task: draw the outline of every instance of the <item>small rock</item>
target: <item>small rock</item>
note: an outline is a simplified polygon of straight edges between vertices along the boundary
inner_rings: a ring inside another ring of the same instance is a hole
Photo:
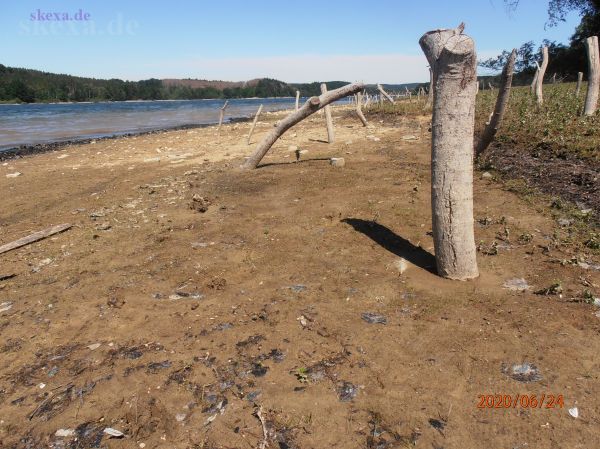
[[[95,230],[106,231],[111,229],[111,225],[109,222],[106,222],[99,224],[95,227],[97,229]]]
[[[211,205],[211,201],[207,198],[201,196],[197,194],[192,195],[192,200],[190,204],[190,209],[194,210],[198,212],[203,213],[207,211],[209,206]]]
[[[302,326],[305,327],[309,324],[308,323],[306,319],[307,318],[302,315],[301,316],[297,318],[297,322],[298,320]]]
[[[183,413],[178,413],[180,414],[176,414],[175,418],[177,422],[182,422],[186,419],[187,415]]]
[[[75,435],[75,430],[73,429],[59,429],[55,432],[55,436],[58,437],[70,437]]]
[[[298,285],[293,285],[289,287],[293,292],[298,293],[302,292],[307,290],[307,286],[300,284],[296,284]]]
[[[338,397],[341,402],[348,402],[355,398],[359,389],[356,386],[349,382],[344,381],[337,389]]]
[[[573,220],[571,219],[562,218],[557,220],[558,224],[562,227],[566,227],[570,226],[573,222]]]
[[[403,258],[399,258],[395,261],[394,262],[394,266],[398,271],[401,275],[402,274],[407,270],[408,266],[408,265],[405,259]]]
[[[482,179],[492,179],[493,177],[493,175],[492,174],[488,172],[484,172],[481,176]]]
[[[578,412],[578,408],[576,407],[572,407],[574,408],[569,408],[568,411],[569,415],[576,419],[577,419],[579,415]]]
[[[5,312],[11,309],[13,305],[13,303],[9,301],[8,302],[4,302],[0,303],[0,313]]]
[[[14,172],[16,173],[12,173],[6,174],[6,178],[15,178],[22,175],[22,173],[20,172]]]
[[[343,158],[331,158],[330,160],[330,164],[334,167],[344,167],[345,165],[345,159]]]
[[[414,140],[418,140],[418,137],[413,135],[407,135],[402,137],[402,140],[409,141]]]
[[[105,428],[103,432],[111,437],[116,438],[120,438],[124,437],[124,433],[118,430],[113,428],[108,427],[106,428]]]
[[[532,382],[536,382],[542,379],[542,377],[537,367],[535,365],[525,362],[521,364],[515,364],[509,367],[504,364],[502,368],[502,372],[513,379],[518,381],[527,383]]]
[[[88,349],[92,351],[98,349],[101,345],[101,343],[95,343],[93,344],[92,344],[86,347],[88,348]]]
[[[530,288],[530,287],[524,278],[515,278],[513,279],[507,280],[503,285],[504,288],[515,291],[524,291]]]
[[[370,312],[366,312],[361,315],[362,319],[368,323],[373,324],[386,324],[387,320],[385,316],[375,313]]]
[[[64,154],[57,156],[57,159],[63,159],[69,156],[68,154]]]

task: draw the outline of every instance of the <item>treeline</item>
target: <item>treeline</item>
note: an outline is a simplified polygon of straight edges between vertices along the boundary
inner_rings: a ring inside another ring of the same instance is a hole
[[[552,41],[544,40],[540,46],[536,46],[532,41],[526,42],[518,49],[513,84],[522,85],[530,83],[536,71],[536,61],[541,63],[541,46],[548,46],[549,62],[546,72],[547,79],[552,79],[556,75],[556,80],[567,81],[576,81],[578,72],[582,72],[587,75],[588,69],[586,51],[583,43],[587,37],[600,35],[600,0],[550,0],[548,8],[549,19],[547,26],[554,26],[558,23],[565,20],[566,15],[572,11],[578,12],[582,20],[571,37],[568,45]],[[497,57],[478,62],[481,67],[497,71],[502,70],[511,51],[507,50]],[[520,0],[505,0],[506,5],[517,8]]]
[[[295,97],[296,89],[300,90],[302,96],[320,95],[320,83],[300,84],[289,84],[277,80],[265,78],[246,86],[220,89],[213,87],[192,88],[185,85],[165,85],[160,79],[152,79],[137,81],[125,81],[118,79],[105,80],[50,73],[35,70],[7,67],[0,64],[0,102],[67,102],[100,101],[200,99],[267,97]],[[328,89],[334,89],[348,83],[341,81],[328,82]]]

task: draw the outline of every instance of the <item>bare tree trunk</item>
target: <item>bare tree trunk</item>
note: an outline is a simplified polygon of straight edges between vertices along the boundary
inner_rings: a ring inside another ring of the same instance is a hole
[[[386,99],[391,103],[393,104],[395,103],[391,96],[385,91],[381,85],[382,84],[377,84],[377,88],[379,92],[380,92],[382,96],[382,101],[384,97]]]
[[[600,79],[600,59],[598,43],[598,36],[593,36],[586,39],[585,44],[586,50],[588,57],[588,83],[584,111],[584,115],[592,115],[596,113],[599,93]]]
[[[247,140],[247,144],[250,145],[250,141],[255,128],[259,117],[262,111],[263,107],[263,105],[261,104],[258,109],[255,115]]]
[[[228,104],[228,100],[226,100],[224,104],[220,110],[220,115],[218,128],[218,132],[220,132],[220,131],[224,117],[225,110]]]
[[[539,73],[540,69],[539,65],[536,60],[536,64],[537,66],[536,71],[534,75],[534,77],[530,86],[530,90],[532,94],[536,92],[535,91],[537,84],[537,80],[539,76]]]
[[[544,77],[548,64],[548,49],[546,45],[542,49],[542,64],[540,67],[539,72],[536,83],[536,96],[538,105],[543,105],[543,83]]]
[[[476,87],[476,71],[477,61],[473,39],[463,34],[464,23],[457,28],[431,31],[423,35],[419,42],[434,72],[434,92],[432,126],[432,224],[436,261],[439,275],[450,279],[467,280],[478,276],[473,220],[473,152],[474,118]]]
[[[578,76],[575,94],[576,97],[578,97],[580,93],[583,77],[583,72],[578,72]]]
[[[247,169],[256,168],[264,156],[280,136],[291,127],[325,106],[335,101],[363,90],[365,87],[364,83],[354,83],[342,87],[329,92],[325,93],[318,97],[311,97],[299,110],[292,113],[282,120],[279,123],[259,144],[254,152],[242,166],[242,168]]]
[[[325,105],[324,109],[326,120],[328,139],[328,143],[335,143],[335,136],[333,122],[331,113],[331,109],[329,105]],[[322,83],[320,87],[322,95],[327,93],[327,88],[325,83]]]
[[[485,151],[493,139],[500,125],[504,115],[510,94],[515,63],[516,60],[517,50],[513,49],[509,58],[502,72],[500,86],[498,95],[493,114],[489,122],[484,130],[481,138],[475,150],[475,156],[477,157]]]
[[[296,94],[295,107],[296,112],[299,108],[299,100],[300,94],[299,90],[296,90]]]
[[[368,123],[362,111],[362,106],[361,108],[362,100],[362,94],[363,93],[359,92],[355,95],[357,95],[356,110],[358,116],[362,123],[365,128],[368,124]]]

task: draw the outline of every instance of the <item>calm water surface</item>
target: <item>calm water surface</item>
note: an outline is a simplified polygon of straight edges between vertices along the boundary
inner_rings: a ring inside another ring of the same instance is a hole
[[[19,146],[86,138],[99,137],[160,129],[183,125],[217,123],[224,100],[186,100],[181,101],[147,101],[53,104],[0,105],[0,151]],[[295,98],[275,98],[273,99],[231,99],[226,110],[225,119],[252,116],[260,104],[264,105],[263,111],[273,111],[294,108]]]

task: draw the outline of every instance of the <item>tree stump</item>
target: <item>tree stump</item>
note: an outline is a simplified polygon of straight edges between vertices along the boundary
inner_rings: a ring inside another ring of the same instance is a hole
[[[335,143],[335,136],[332,117],[331,112],[330,105],[325,105],[324,109],[326,120],[327,131],[328,137],[328,143]],[[321,93],[326,95],[327,91],[326,83],[322,83],[320,87],[321,87]]]
[[[538,76],[536,82],[536,96],[538,105],[543,105],[543,82],[545,74],[548,64],[548,47],[544,46],[542,49],[542,65],[540,66]]]
[[[463,34],[464,23],[457,28],[431,31],[422,36],[419,43],[434,72],[434,88],[432,130],[432,226],[436,260],[438,273],[442,277],[459,280],[467,280],[478,276],[473,217],[473,144],[477,62],[473,39]]]
[[[584,115],[592,115],[596,113],[599,93],[600,79],[600,63],[598,43],[598,36],[587,37],[585,41],[585,45],[588,58],[588,81],[587,92],[584,109]]]

